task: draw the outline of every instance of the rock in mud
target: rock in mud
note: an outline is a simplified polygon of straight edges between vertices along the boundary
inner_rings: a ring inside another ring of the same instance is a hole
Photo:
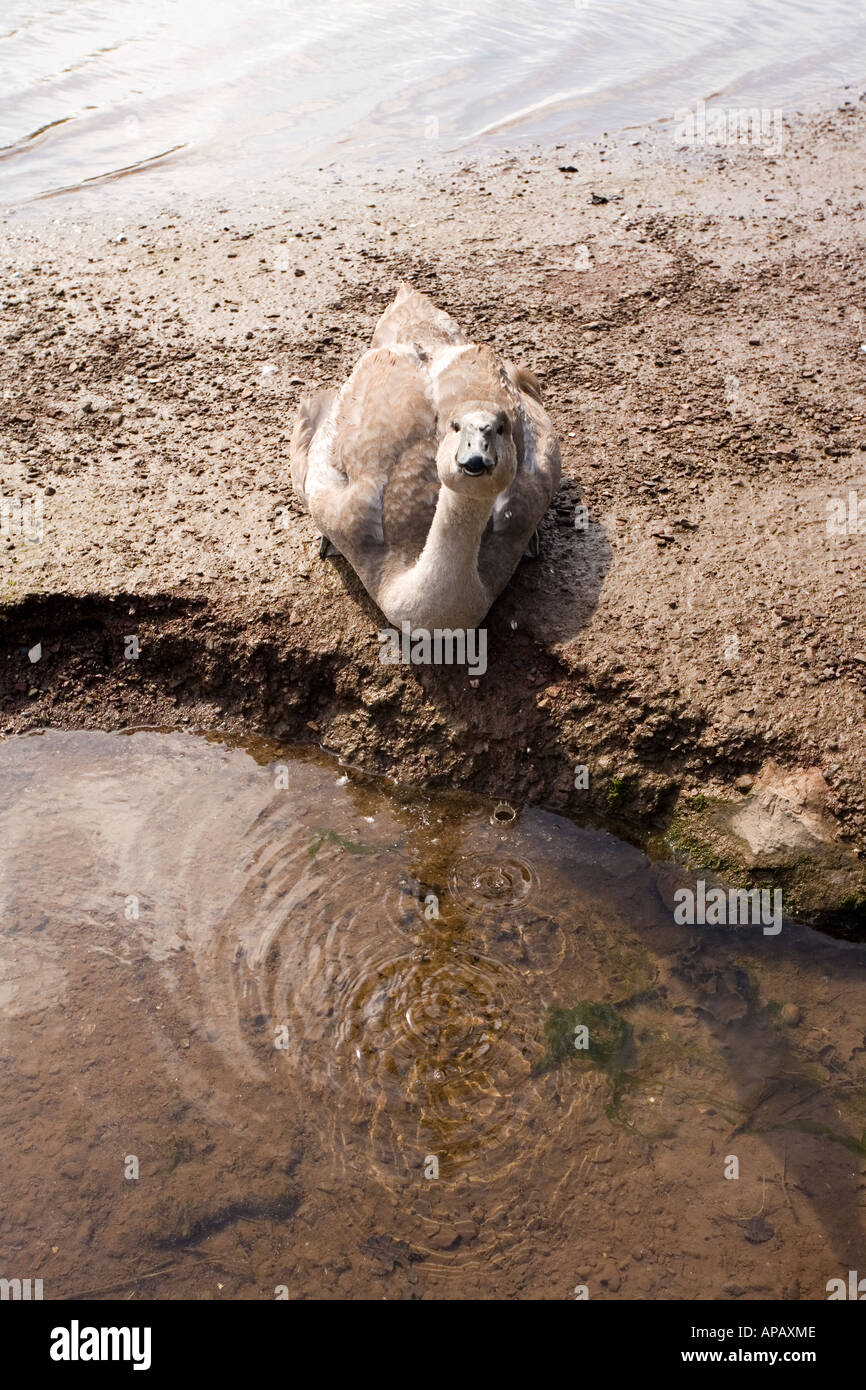
[[[786,769],[769,759],[747,789],[745,777],[735,781],[738,796],[684,798],[678,803],[667,837],[667,845],[693,867],[709,869],[739,884],[781,887],[786,915],[806,918],[857,932],[862,927],[863,905],[866,901],[866,873],[855,851],[841,839],[833,792],[821,769],[814,765],[800,769]]]

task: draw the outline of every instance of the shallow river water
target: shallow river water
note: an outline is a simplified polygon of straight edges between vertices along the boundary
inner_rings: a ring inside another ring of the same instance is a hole
[[[311,751],[170,732],[44,733],[0,742],[0,1167],[0,1276],[43,1279],[44,1297],[233,1298],[575,1298],[779,1297],[826,1298],[826,1282],[862,1264],[866,1093],[866,949],[824,938],[786,921],[782,932],[674,925],[673,891],[690,877],[602,834],[533,808],[511,810],[471,797],[433,799],[375,783]],[[782,1022],[783,1005],[796,1005],[797,1025]]]
[[[109,195],[127,208],[192,193],[217,196],[234,208],[304,169],[433,160],[444,151],[515,146],[527,140],[575,141],[659,120],[712,98],[727,106],[790,110],[819,100],[866,75],[866,0],[546,0],[545,4],[480,0],[212,0],[4,0],[0,17],[0,208],[68,191],[78,211],[97,212]]]

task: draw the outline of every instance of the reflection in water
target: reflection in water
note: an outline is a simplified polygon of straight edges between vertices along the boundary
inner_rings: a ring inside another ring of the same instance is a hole
[[[860,0],[692,0],[686,7],[676,0],[550,0],[544,5],[477,0],[471,6],[449,0],[289,0],[208,0],[94,1],[83,7],[70,0],[5,0],[0,36],[0,149],[6,206],[76,187],[103,199],[113,178],[137,171],[114,192],[126,208],[150,194],[160,200],[191,191],[207,194],[232,186],[234,201],[302,168],[371,158],[394,165],[465,145],[512,145],[524,138],[574,141],[665,117],[716,95],[734,106],[792,107],[824,96],[833,85],[859,79],[866,47],[866,20]]]
[[[195,1296],[206,1267],[237,1297],[266,1297],[287,1281],[294,1297],[561,1296],[586,1279],[597,1296],[723,1297],[727,1285],[763,1296],[821,1297],[861,1239],[865,953],[787,924],[781,935],[674,926],[670,902],[682,875],[605,836],[531,809],[504,823],[481,800],[393,794],[306,751],[290,757],[260,742],[230,748],[214,737],[142,732],[130,735],[44,734],[0,743],[0,1046],[10,1062],[0,1142],[9,1179],[3,1235],[38,1268],[43,1249],[62,1248],[46,1298],[127,1286],[152,1297]],[[571,1053],[575,1022],[601,1020],[617,1046]],[[146,1257],[169,1248],[177,1258],[152,1285],[139,1285]],[[781,1007],[793,997],[804,1020],[794,1031],[781,1023]],[[142,1166],[134,1185],[117,1176],[129,1154]],[[735,1182],[724,1174],[733,1154],[741,1171]]]

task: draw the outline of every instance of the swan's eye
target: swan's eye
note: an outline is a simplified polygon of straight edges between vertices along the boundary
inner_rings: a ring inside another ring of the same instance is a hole
[[[459,431],[460,426],[458,421],[452,421],[452,429],[455,431]]]

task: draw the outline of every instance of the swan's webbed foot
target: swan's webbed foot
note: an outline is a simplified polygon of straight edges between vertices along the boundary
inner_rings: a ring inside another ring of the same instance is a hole
[[[319,550],[319,558],[337,557],[341,554],[332,544],[326,536],[322,535],[320,539]]]
[[[538,529],[532,535],[528,543],[523,556],[524,559],[537,560],[540,555],[540,539]]]

